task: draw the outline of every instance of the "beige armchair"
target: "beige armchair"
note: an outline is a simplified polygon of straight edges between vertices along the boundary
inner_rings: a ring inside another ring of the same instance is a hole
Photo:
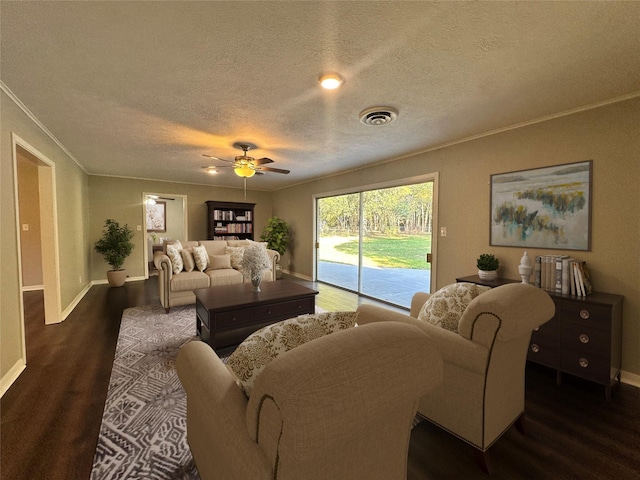
[[[268,365],[256,380],[250,398],[246,398],[225,366],[212,349],[204,343],[193,341],[182,348],[177,359],[177,371],[187,395],[187,438],[201,479],[301,480],[354,479],[405,480],[407,475],[407,460],[410,431],[420,398],[439,383],[442,377],[442,358],[428,337],[416,328],[391,321],[344,330],[316,339],[282,354]]]
[[[358,309],[358,323],[363,324],[393,320],[417,326],[429,335],[442,354],[444,362],[443,382],[420,400],[418,414],[475,447],[478,464],[487,472],[491,472],[487,450],[515,423],[519,430],[524,431],[525,367],[527,352],[532,330],[551,319],[555,311],[554,303],[546,292],[533,286],[521,284],[509,284],[492,289],[480,295],[470,302],[460,319],[456,333],[417,319],[419,313],[430,294],[418,292],[413,296],[410,316],[372,305],[361,305]]]

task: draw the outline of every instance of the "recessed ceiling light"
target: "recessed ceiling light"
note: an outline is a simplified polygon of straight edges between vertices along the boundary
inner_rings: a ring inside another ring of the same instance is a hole
[[[206,167],[205,169],[207,173],[213,175],[218,173],[217,168],[214,166],[208,166],[210,167]]]
[[[319,81],[321,86],[326,89],[335,89],[339,87],[344,83],[344,79],[337,73],[332,72],[330,73],[325,73],[319,77]]]

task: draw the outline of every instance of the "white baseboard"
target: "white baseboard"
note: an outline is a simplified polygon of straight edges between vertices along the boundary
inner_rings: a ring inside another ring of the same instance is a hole
[[[145,280],[147,279],[143,276],[138,276],[140,277],[127,277],[126,282],[137,281]],[[106,279],[95,280],[90,283],[93,285],[97,285],[108,284],[108,280],[105,278]]]
[[[17,379],[24,370],[26,366],[24,359],[20,359],[13,366],[0,381],[0,397],[2,397],[11,386]]]
[[[622,370],[620,374],[620,381],[623,383],[631,385],[640,388],[640,375],[629,372]]]
[[[293,276],[300,279],[308,281],[312,281],[312,278],[298,273],[291,272],[288,270],[283,269],[282,272]]]
[[[85,286],[72,301],[61,313],[61,317],[60,321],[64,321],[79,303],[91,288],[93,283],[92,282],[85,285]]]
[[[24,292],[31,291],[37,291],[44,290],[44,285],[32,285],[28,286],[24,286],[20,289]]]

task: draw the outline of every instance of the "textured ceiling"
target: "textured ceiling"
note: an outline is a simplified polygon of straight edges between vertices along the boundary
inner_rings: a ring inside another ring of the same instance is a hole
[[[253,156],[273,158],[273,167],[292,170],[290,175],[271,173],[248,179],[249,188],[272,190],[327,175],[420,152],[439,145],[640,93],[640,2],[293,2],[241,1],[217,2],[12,2],[0,1],[0,80],[53,133],[88,173],[240,187],[242,183],[228,167],[216,176],[208,176],[202,168],[210,164],[225,165],[202,157],[202,153],[229,159],[241,153],[231,145],[239,140],[259,145]],[[383,126],[365,126],[358,121],[359,112],[373,106],[392,106],[400,112],[396,122]],[[339,71],[347,81],[339,91],[322,91],[316,79],[324,71]]]

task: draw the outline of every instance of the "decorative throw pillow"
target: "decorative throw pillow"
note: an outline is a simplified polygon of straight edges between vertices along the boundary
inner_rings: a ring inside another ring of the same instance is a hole
[[[183,262],[183,267],[186,272],[191,272],[195,268],[195,264],[193,255],[191,249],[184,249],[180,251],[180,252]]]
[[[179,250],[172,244],[166,246],[167,254],[171,262],[173,273],[176,274],[180,273],[183,269],[183,262],[182,257]]]
[[[242,270],[242,261],[244,254],[245,247],[232,247],[226,246],[226,254],[230,255],[231,267],[237,270]]]
[[[183,249],[183,247],[180,241],[178,240],[177,240],[171,244],[169,244],[178,251],[184,250]]]
[[[458,323],[464,311],[472,300],[481,294],[489,290],[490,287],[478,285],[470,283],[454,283],[439,290],[430,296],[419,312],[418,319],[426,322],[446,329],[456,333],[458,332]]]
[[[255,245],[255,244],[259,245],[264,246],[265,249],[268,248],[268,242],[256,242],[252,240],[247,240],[249,243],[249,245]]]
[[[206,270],[208,266],[209,262],[209,257],[205,247],[203,246],[197,246],[193,248],[193,255],[196,266],[198,270],[202,272]]]
[[[246,396],[250,396],[255,380],[268,364],[279,355],[307,342],[331,333],[353,327],[356,321],[357,312],[328,312],[326,313],[302,315],[267,326],[255,332],[242,342],[228,358],[227,365],[237,378],[239,384]]]
[[[224,254],[226,255],[212,255],[208,256],[209,264],[211,270],[226,269],[231,269],[231,259],[230,255]]]

